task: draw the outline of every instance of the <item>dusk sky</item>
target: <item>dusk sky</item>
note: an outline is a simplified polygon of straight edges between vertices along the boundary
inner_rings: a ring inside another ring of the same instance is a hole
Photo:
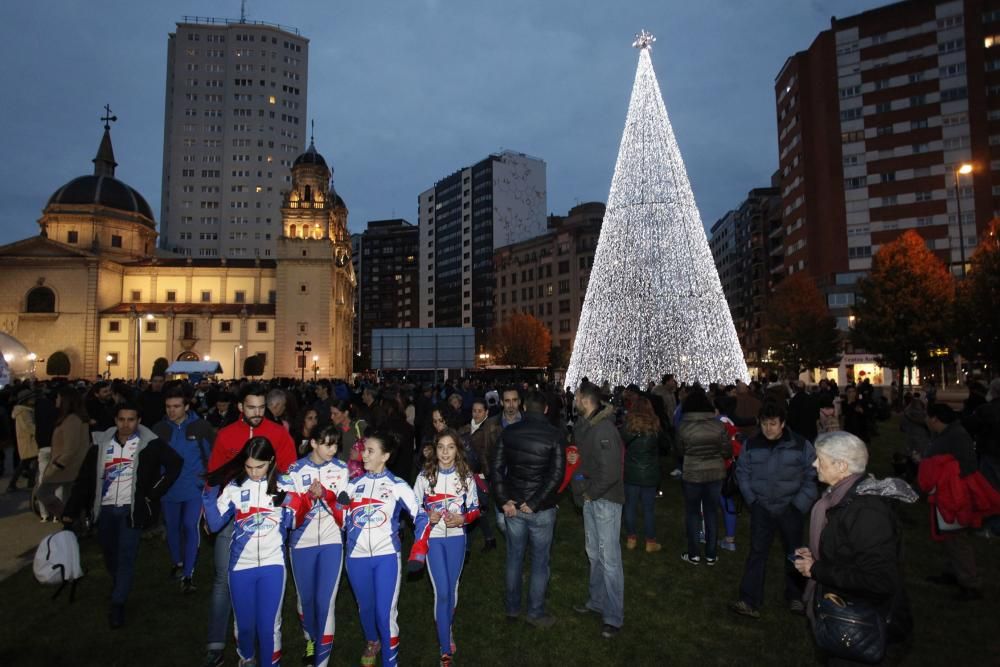
[[[335,186],[349,207],[351,231],[362,231],[367,221],[400,216],[416,223],[416,196],[440,179],[503,148],[523,152],[547,161],[548,211],[561,215],[578,202],[607,199],[636,65],[637,51],[630,46],[634,33],[645,27],[658,37],[651,56],[706,228],[741,202],[750,188],[766,186],[777,165],[773,81],[787,57],[808,47],[819,31],[829,28],[831,15],[847,16],[888,3],[871,0],[531,0],[492,2],[449,0],[271,0],[247,0],[247,18],[297,27],[309,41],[308,117],[316,120],[316,146],[335,169]],[[119,119],[112,131],[119,178],[143,193],[159,217],[167,38],[184,15],[239,18],[240,1],[6,0],[0,4],[4,150],[0,176],[0,244],[38,234],[37,220],[50,194],[70,179],[90,172],[100,138],[102,107],[108,102]]]

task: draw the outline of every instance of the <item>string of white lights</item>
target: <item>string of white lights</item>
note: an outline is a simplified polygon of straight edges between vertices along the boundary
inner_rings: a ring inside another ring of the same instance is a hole
[[[682,159],[651,62],[650,47],[655,38],[645,32],[638,36],[635,45],[640,50],[638,67],[605,214],[565,384],[576,387],[584,376],[598,384],[608,381],[613,385],[642,384],[672,372],[680,382],[727,383],[750,378]]]

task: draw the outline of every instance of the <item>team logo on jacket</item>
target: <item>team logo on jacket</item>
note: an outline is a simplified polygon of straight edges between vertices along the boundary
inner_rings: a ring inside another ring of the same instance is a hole
[[[356,527],[362,529],[378,528],[386,523],[387,517],[383,509],[383,504],[377,500],[368,498],[370,499],[364,499],[358,504],[352,504],[351,515],[352,524]]]
[[[304,486],[307,487],[311,485],[312,481],[311,475],[309,474],[304,474],[302,477],[302,481]]]
[[[264,508],[253,508],[246,512],[240,512],[237,517],[237,522],[242,530],[254,537],[259,538],[267,536],[278,526],[278,522],[274,518],[269,510]]]

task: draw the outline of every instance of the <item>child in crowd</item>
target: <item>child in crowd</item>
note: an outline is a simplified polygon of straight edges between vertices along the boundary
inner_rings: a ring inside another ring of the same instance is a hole
[[[300,517],[305,508],[297,497],[291,495],[284,504],[286,493],[278,491],[275,466],[275,453],[272,443],[266,437],[256,436],[249,439],[235,458],[207,475],[208,488],[203,492],[203,506],[210,531],[219,531],[233,518],[234,524],[229,563],[229,579],[231,599],[236,622],[237,650],[241,665],[278,665],[281,658],[281,610],[285,581],[284,550],[286,532],[296,526],[296,512]]]
[[[441,654],[440,663],[442,667],[450,666],[455,649],[452,630],[457,602],[458,586],[464,562],[466,546],[466,526],[479,517],[478,497],[474,480],[460,435],[450,428],[435,434],[435,455],[428,456],[423,470],[417,478],[414,489],[420,516],[425,518],[427,524],[417,536],[419,546],[414,549],[414,558],[418,560],[426,548],[426,558],[435,597],[435,617]]]
[[[392,474],[386,467],[396,448],[395,440],[375,432],[365,438],[362,457],[365,474],[349,482],[347,492],[340,497],[338,505],[346,510],[346,566],[348,577],[359,606],[360,619],[367,644],[361,659],[361,665],[374,665],[377,655],[381,653],[383,667],[398,665],[399,632],[397,622],[397,605],[400,581],[401,549],[399,534],[399,516],[404,509],[414,520],[417,534],[421,534],[427,516],[421,518],[413,491],[405,481]]]
[[[349,479],[347,465],[336,457],[342,433],[338,427],[330,425],[308,440],[312,452],[293,464],[279,480],[279,490],[287,492],[286,504],[298,502],[309,508],[300,527],[292,533],[289,540],[291,565],[299,601],[302,623],[306,641],[304,661],[317,667],[325,667],[333,649],[335,625],[334,606],[343,565],[342,510],[337,510],[336,497],[347,489]]]

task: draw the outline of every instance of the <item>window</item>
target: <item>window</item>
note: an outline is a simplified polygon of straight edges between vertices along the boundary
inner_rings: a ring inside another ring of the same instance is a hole
[[[570,289],[569,284],[569,280],[560,280],[558,283],[558,290],[559,294],[565,294],[569,293]]]
[[[32,289],[27,293],[25,301],[25,313],[55,313],[55,295],[54,291],[47,287],[39,286]]]
[[[78,243],[78,231],[67,231],[67,243],[74,244]]]
[[[915,192],[915,201],[920,202],[932,201],[932,192],[924,191],[920,192]]]
[[[225,321],[220,321],[220,333],[232,333],[232,322],[227,320],[223,320]]]
[[[256,321],[256,333],[268,333],[268,321]]]
[[[176,291],[172,290],[168,290],[167,292],[166,290],[166,302],[176,302]]]
[[[202,290],[200,295],[200,299],[202,303],[207,303],[211,302],[211,291],[206,290]]]
[[[118,333],[121,329],[121,325],[120,321],[114,320],[110,320],[108,323],[108,333]]]
[[[195,338],[195,322],[190,320],[185,320],[183,323],[183,338],[189,340]]]
[[[236,290],[234,296],[234,303],[246,303],[246,292],[242,290]]]
[[[145,320],[145,331],[148,333],[156,333],[158,330],[158,323],[155,319],[153,320]]]
[[[882,126],[877,128],[876,133],[877,136],[884,136],[893,134],[893,126],[890,125],[886,126]]]
[[[276,303],[276,290],[269,290],[268,297],[268,304],[273,305],[277,304]]]
[[[866,187],[866,177],[863,176],[850,178],[845,179],[845,189],[855,189],[862,188]]]
[[[876,104],[875,109],[876,113],[885,113],[891,111],[891,102],[884,102],[882,103]]]
[[[896,175],[894,171],[890,172],[884,172],[880,174],[880,179],[881,183],[891,183],[896,181]]]
[[[842,110],[840,113],[840,121],[848,121],[858,119],[862,117],[862,107],[856,107],[850,109]]]
[[[111,247],[122,248],[122,236],[118,235],[111,235]]]
[[[569,273],[570,269],[570,264],[568,260],[564,261],[560,261],[558,265],[558,273],[561,274]]]
[[[117,366],[119,363],[119,352],[108,352],[106,356],[106,364],[111,365]]]
[[[957,88],[949,88],[940,91],[940,98],[941,102],[948,102],[967,98],[967,87],[959,87]]]

